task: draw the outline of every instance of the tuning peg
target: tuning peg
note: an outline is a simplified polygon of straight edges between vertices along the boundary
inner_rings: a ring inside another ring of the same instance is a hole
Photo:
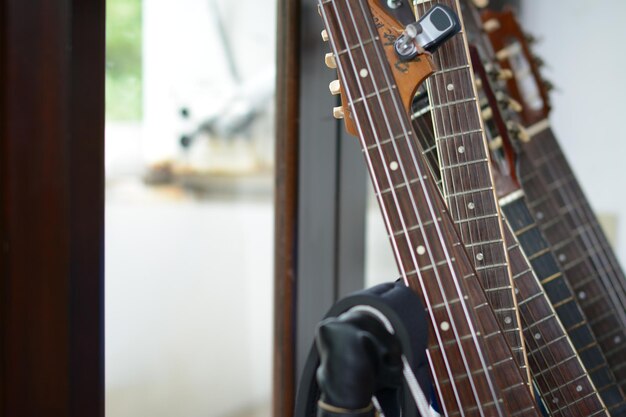
[[[509,59],[511,55],[511,51],[507,46],[499,51],[496,52],[496,57],[498,61],[505,61]]]
[[[541,57],[537,56],[533,56],[533,60],[535,64],[538,68],[544,67],[545,66],[545,62]]]
[[[343,119],[344,117],[344,111],[343,107],[339,106],[333,108],[333,116],[337,119]]]
[[[497,98],[501,106],[506,107],[511,110],[517,113],[521,112],[523,109],[522,105],[517,101],[504,93],[498,93]]]
[[[514,99],[509,97],[507,103],[508,108],[517,113],[519,113],[523,111],[523,107],[518,101]]]
[[[526,129],[520,124],[516,122],[509,122],[507,125],[509,132],[514,136],[520,141],[526,143],[530,141],[531,139],[530,135]]]
[[[479,8],[484,8],[488,6],[489,2],[489,0],[474,0],[472,1],[475,6]]]
[[[497,151],[499,149],[503,146],[503,141],[501,136],[497,136],[497,137],[489,141],[488,144],[489,148],[493,151]]]
[[[475,80],[475,86],[477,90],[478,90],[482,89],[483,85],[482,80],[478,78],[476,79]]]
[[[501,69],[497,74],[497,78],[501,80],[506,81],[512,79],[514,76],[513,72],[509,69]]]
[[[340,94],[340,91],[341,85],[339,80],[333,80],[329,85],[329,89],[332,95],[336,95]]]
[[[327,66],[327,67],[332,69],[337,68],[337,66],[335,58],[333,54],[334,53],[327,53],[325,56],[325,63]]]
[[[327,30],[325,29],[321,31],[321,36],[324,42],[327,42],[329,40],[329,36]]]
[[[484,121],[490,120],[493,116],[493,110],[489,107],[482,110],[482,117]]]
[[[499,29],[500,29],[501,25],[499,21],[497,19],[493,18],[488,20],[483,23],[483,30],[488,33],[490,33]]]
[[[550,81],[545,79],[543,81],[544,88],[549,92],[550,92],[556,89],[555,85]]]

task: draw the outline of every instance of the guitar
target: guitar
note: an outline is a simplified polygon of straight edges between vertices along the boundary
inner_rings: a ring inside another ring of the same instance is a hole
[[[536,383],[549,410],[556,412],[566,406],[573,414],[580,411],[581,404],[590,403],[597,407],[598,392],[611,414],[620,415],[626,412],[624,396],[614,378],[571,288],[558,267],[555,257],[533,218],[526,203],[525,196],[517,177],[517,166],[515,132],[508,127],[512,125],[505,115],[511,114],[511,110],[506,111],[502,105],[510,102],[504,90],[497,87],[501,72],[497,70],[497,63],[491,62],[491,72],[483,66],[478,50],[474,48],[472,55],[474,66],[485,98],[483,110],[490,128],[490,147],[496,167],[497,189],[501,205],[518,245],[536,276],[536,281],[527,280],[524,284],[534,284],[535,289],[543,289],[543,295],[518,285],[519,295],[528,297],[520,301],[522,316],[534,318],[524,325],[527,343],[533,343],[537,346],[529,352]],[[553,372],[551,384],[544,377],[555,367],[572,368]],[[585,411],[585,415],[594,415],[594,407]],[[592,395],[584,394],[584,386],[592,390]],[[543,335],[540,330],[550,326],[550,330]],[[579,385],[579,381],[584,381],[590,385]]]
[[[585,416],[605,412],[605,407],[579,358],[562,324],[556,315],[551,302],[508,226],[504,228],[514,275],[526,343],[529,348],[529,362],[535,378],[535,383],[546,405],[547,409],[554,413],[569,413],[575,415],[583,410]],[[494,93],[490,87],[491,80],[478,57],[478,51],[473,49],[471,55],[477,79],[487,102],[482,110],[488,120],[484,123],[494,131],[498,128],[506,133],[506,126],[499,112],[501,102],[508,102]],[[448,162],[446,157],[437,156],[436,135],[432,133],[432,125],[431,112],[423,110],[425,105],[418,95],[417,108],[413,118],[416,131],[420,132],[424,147],[430,155],[428,159],[434,172],[445,172]],[[519,195],[519,186],[515,184],[515,171],[513,162],[508,166],[494,166],[494,173],[498,174],[496,184],[499,192],[504,189],[505,195]],[[532,241],[526,233],[531,233],[531,228],[521,230],[530,255],[538,258],[544,254],[539,251],[533,251],[528,246]],[[466,5],[466,29],[471,33],[472,20],[471,5]],[[593,365],[605,365],[596,370],[597,376],[608,371],[600,353],[599,358]],[[507,141],[503,141],[507,157],[512,158],[514,154]],[[553,274],[554,271],[543,269],[538,272]],[[566,308],[563,299],[558,299],[559,304]],[[538,267],[546,262],[541,258],[538,262]],[[477,144],[480,148],[484,148],[484,143]],[[496,71],[493,76],[497,77],[501,74]],[[484,227],[489,225],[482,220]],[[466,196],[473,196],[470,191]],[[438,54],[445,53],[443,49]],[[472,186],[466,186],[469,191]],[[579,311],[577,317],[582,317]]]
[[[502,13],[484,12],[483,19],[487,32],[502,66],[511,70],[515,76],[506,83],[510,94],[522,104],[521,121],[527,131],[525,140],[520,143],[521,151],[519,158],[520,174],[530,208],[549,242],[556,252],[558,261],[581,306],[612,369],[623,390],[626,390],[626,278],[599,224],[595,215],[561,149],[547,119],[550,109],[548,88],[541,78],[537,62],[532,56],[529,44],[512,12],[507,11]]]
[[[447,415],[498,415],[539,416],[534,399],[509,347],[461,242],[452,219],[422,156],[408,114],[412,99],[418,86],[435,69],[427,54],[416,55],[412,60],[401,61],[395,51],[395,41],[403,35],[405,27],[392,17],[390,10],[399,7],[399,2],[367,0],[320,0],[319,8],[326,29],[324,37],[328,39],[332,52],[327,62],[338,70],[339,80],[332,89],[342,95],[342,106],[333,112],[338,116],[344,116],[348,130],[358,136],[402,278],[424,301],[430,320],[430,345],[427,353],[442,412]],[[453,12],[459,13],[457,2],[441,2],[448,4]],[[439,18],[450,17],[449,9],[440,9]]]

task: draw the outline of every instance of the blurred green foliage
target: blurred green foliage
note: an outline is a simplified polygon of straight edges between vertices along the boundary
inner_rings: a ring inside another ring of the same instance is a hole
[[[106,29],[106,116],[108,120],[119,121],[132,121],[141,120],[142,116],[142,0],[106,0]]]

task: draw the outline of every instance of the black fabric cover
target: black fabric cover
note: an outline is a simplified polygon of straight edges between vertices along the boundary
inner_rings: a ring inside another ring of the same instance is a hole
[[[393,326],[396,338],[400,341],[402,352],[407,359],[427,400],[432,398],[432,388],[426,355],[428,331],[427,319],[424,307],[418,296],[401,282],[378,285],[366,290],[355,293],[341,300],[334,305],[327,314],[326,318],[339,316],[357,306],[370,306],[382,313]],[[296,401],[295,417],[317,417],[317,402],[320,398],[320,391],[316,378],[316,373],[320,363],[320,359],[316,346],[311,347],[300,381]],[[386,417],[419,417],[418,412],[406,382],[403,382],[400,392],[400,401],[396,401],[398,393],[386,391],[378,392],[375,395],[383,410]]]

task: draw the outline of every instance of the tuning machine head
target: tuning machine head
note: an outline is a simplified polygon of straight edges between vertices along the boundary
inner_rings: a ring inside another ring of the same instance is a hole
[[[410,60],[414,58],[425,51],[431,53],[437,50],[442,44],[461,30],[461,24],[458,17],[455,12],[448,7],[443,5],[435,5],[416,22],[406,26],[405,30],[399,38],[395,41],[394,45],[396,53],[401,60],[406,61]]]

